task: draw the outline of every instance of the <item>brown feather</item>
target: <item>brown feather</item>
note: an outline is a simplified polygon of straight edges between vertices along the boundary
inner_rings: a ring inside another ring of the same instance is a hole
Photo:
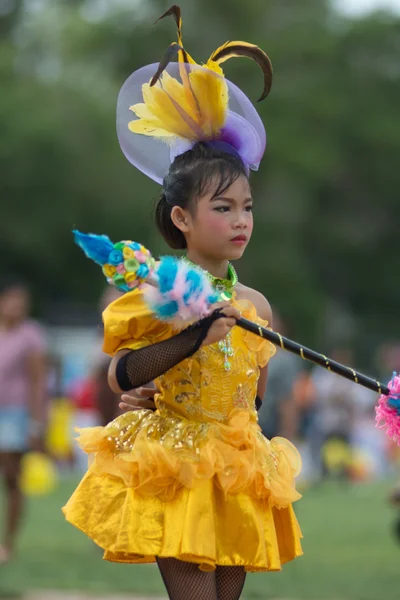
[[[268,95],[271,88],[273,71],[271,61],[265,52],[257,46],[250,44],[239,42],[227,42],[225,45],[220,47],[211,55],[210,60],[211,60],[219,64],[230,58],[243,56],[252,59],[259,65],[263,72],[264,76],[264,86],[262,94],[258,101],[264,100]]]
[[[165,53],[160,62],[157,70],[150,82],[150,87],[154,86],[159,79],[161,75],[168,65],[177,55],[179,51],[183,50],[181,46],[175,42],[168,47]]]
[[[154,24],[155,24],[162,19],[168,16],[173,16],[175,20],[177,26],[178,32],[178,41],[180,45],[182,43],[181,32],[182,21],[181,14],[181,10],[179,6],[175,5],[173,5],[162,15],[156,20]]]

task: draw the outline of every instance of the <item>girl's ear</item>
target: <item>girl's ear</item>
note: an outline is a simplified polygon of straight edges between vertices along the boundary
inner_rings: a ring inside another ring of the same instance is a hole
[[[188,224],[189,218],[188,211],[178,206],[174,206],[171,211],[171,219],[174,225],[183,233],[187,233],[189,230]]]

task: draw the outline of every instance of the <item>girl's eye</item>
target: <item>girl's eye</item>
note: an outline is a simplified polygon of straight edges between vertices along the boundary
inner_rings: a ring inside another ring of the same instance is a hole
[[[249,205],[245,207],[245,211],[250,212],[252,212],[253,208],[253,206],[251,205]]]
[[[226,212],[230,210],[231,209],[227,206],[220,206],[222,207],[217,207],[213,210],[220,212]]]

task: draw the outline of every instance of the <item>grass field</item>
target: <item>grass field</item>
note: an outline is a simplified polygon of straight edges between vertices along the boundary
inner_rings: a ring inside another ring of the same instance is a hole
[[[347,488],[333,483],[303,492],[305,497],[295,506],[304,534],[304,556],[287,565],[282,573],[254,574],[249,576],[246,583],[244,598],[250,599],[321,600],[396,600],[400,597],[400,548],[391,532],[395,514],[387,504],[387,496],[390,484],[366,484]],[[110,564],[101,560],[101,552],[79,532],[64,522],[60,509],[74,487],[75,481],[64,481],[52,496],[30,500],[27,517],[21,540],[18,559],[0,571],[0,598],[18,597],[28,590],[81,590],[104,594],[120,593],[163,594],[163,588],[156,568],[152,565],[136,566]]]

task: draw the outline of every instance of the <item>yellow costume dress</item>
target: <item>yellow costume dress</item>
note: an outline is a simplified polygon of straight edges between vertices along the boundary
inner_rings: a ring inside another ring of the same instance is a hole
[[[228,566],[241,565],[248,571],[279,571],[282,564],[302,554],[300,541],[301,533],[291,503],[301,497],[293,485],[301,463],[299,453],[290,442],[282,438],[265,439],[258,426],[255,405],[259,367],[265,366],[275,350],[269,342],[234,326],[231,335],[233,353],[229,372],[224,369],[224,355],[216,344],[204,347],[159,377],[155,382],[160,392],[156,398],[157,411],[143,410],[127,412],[106,426],[87,429],[80,432],[80,446],[91,456],[88,471],[63,510],[67,520],[83,531],[104,550],[104,558],[111,561],[133,563],[154,562],[156,557],[173,557],[198,564],[202,570],[213,570],[218,565]],[[124,348],[136,349],[165,340],[174,335],[170,325],[155,319],[143,299],[143,293],[136,289],[113,302],[104,313],[105,335],[104,350],[111,355]],[[235,302],[244,316],[265,325],[257,316],[254,306],[248,301]]]

